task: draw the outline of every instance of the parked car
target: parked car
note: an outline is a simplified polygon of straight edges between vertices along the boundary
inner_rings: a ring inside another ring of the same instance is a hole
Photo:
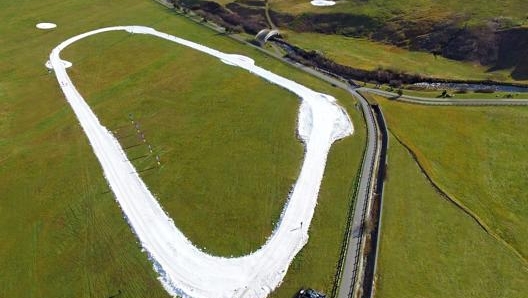
[[[327,297],[323,294],[312,289],[301,289],[298,294],[297,298],[324,298]]]

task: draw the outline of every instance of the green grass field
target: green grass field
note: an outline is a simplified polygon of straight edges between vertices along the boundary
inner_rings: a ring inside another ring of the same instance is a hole
[[[521,107],[435,107],[398,103],[375,96],[369,97],[381,104],[391,132],[411,149],[426,172],[439,187],[489,229],[489,233],[459,207],[440,196],[420,173],[417,166],[393,137],[390,144],[388,181],[386,187],[380,258],[380,278],[379,287],[380,297],[402,297],[415,296],[429,288],[427,297],[443,297],[461,293],[465,297],[523,297],[528,279],[526,240],[526,225],[528,221],[528,214],[523,194],[526,187],[525,165],[520,161],[527,157],[523,149],[527,140],[522,133],[528,114],[528,109]]]
[[[526,186],[526,166],[520,161],[528,157],[524,149],[527,140],[522,131],[527,123],[528,108],[522,107],[430,107],[396,103],[381,99],[388,123],[393,132],[415,152],[420,162],[431,177],[447,193],[478,216],[491,231],[511,246],[526,259],[528,255],[527,244],[527,230],[523,228],[528,224],[528,211],[524,198]]]
[[[526,24],[526,3],[522,0],[510,0],[499,2],[490,2],[481,0],[467,1],[462,2],[454,0],[449,0],[440,2],[432,0],[420,0],[416,1],[404,0],[375,0],[365,1],[361,0],[345,1],[337,1],[336,5],[328,7],[316,7],[311,5],[309,0],[272,0],[270,3],[271,9],[290,14],[313,13],[349,13],[355,15],[364,15],[372,18],[387,19],[397,16],[401,18],[410,20],[422,18],[433,19],[441,19],[448,16],[457,15],[469,16],[470,20],[469,24],[482,22],[498,16],[509,17],[515,22],[522,24]]]
[[[510,251],[480,228],[474,221],[435,191],[407,151],[395,138],[391,137],[389,142],[388,171],[385,187],[382,225],[376,297],[420,297],[437,298],[450,297],[524,297],[528,291],[528,271]],[[384,112],[388,118],[392,111],[384,105]],[[397,127],[391,120],[390,126]]]
[[[381,68],[439,78],[466,80],[479,80],[514,81],[510,74],[511,70],[488,71],[488,67],[476,63],[457,61],[438,56],[436,58],[430,53],[415,51],[410,51],[402,48],[365,39],[348,37],[340,35],[329,35],[313,33],[298,33],[286,32],[286,39],[296,45],[308,50],[315,50],[338,63],[356,68],[370,70]]]
[[[5,25],[0,26],[0,74],[0,157],[0,190],[3,195],[0,206],[0,297],[108,297],[122,291],[124,297],[163,297],[167,296],[108,189],[97,161],[69,106],[64,99],[52,74],[48,74],[43,65],[50,50],[65,38],[99,27],[126,24],[142,24],[223,50],[249,55],[260,65],[323,92],[332,94],[347,106],[356,127],[355,135],[336,144],[332,149],[310,233],[311,240],[294,262],[283,284],[274,297],[291,297],[302,285],[330,291],[346,219],[346,213],[365,140],[363,121],[350,95],[180,17],[150,1],[118,3],[49,0],[37,3],[27,1],[0,4],[0,13]],[[272,230],[302,158],[302,148],[294,135],[298,100],[290,94],[242,71],[224,65],[208,57],[157,39],[120,33],[109,33],[82,41],[63,52],[63,58],[73,61],[74,67],[69,70],[76,85],[106,124],[119,135],[130,133],[128,114],[133,113],[156,153],[160,153],[162,168],[141,174],[165,208],[191,240],[216,255],[244,254],[260,246]],[[51,31],[39,31],[33,27],[42,20],[58,23],[58,28]],[[138,167],[147,168],[154,163],[152,156],[133,161]],[[140,146],[128,150],[130,158],[141,156],[147,148]],[[134,145],[133,137],[121,139],[122,145]]]

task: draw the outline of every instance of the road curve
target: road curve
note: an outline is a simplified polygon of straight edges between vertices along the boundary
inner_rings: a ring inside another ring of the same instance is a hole
[[[352,133],[353,127],[345,111],[336,104],[333,97],[315,92],[308,88],[254,65],[253,61],[241,56],[224,53],[147,27],[137,26],[116,26],[91,31],[73,37],[61,43],[51,51],[49,60],[62,90],[79,121],[102,167],[105,176],[130,225],[153,262],[163,284],[169,293],[182,297],[209,298],[213,297],[224,298],[242,297],[249,298],[263,298],[279,285],[285,275],[290,263],[308,240],[308,229],[313,215],[329,149],[333,142]],[[73,43],[89,36],[110,31],[124,31],[137,34],[148,34],[186,46],[218,58],[225,63],[237,66],[291,91],[302,99],[299,116],[298,133],[305,145],[305,155],[301,170],[276,228],[266,243],[254,253],[238,258],[227,258],[212,256],[196,248],[177,228],[172,220],[164,211],[137,173],[116,138],[105,128],[77,90],[67,73],[64,62],[60,57],[60,51]]]

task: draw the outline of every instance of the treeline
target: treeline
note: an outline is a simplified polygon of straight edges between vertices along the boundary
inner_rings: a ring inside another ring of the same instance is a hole
[[[268,27],[265,17],[265,13],[263,8],[248,8],[233,2],[228,4],[227,8],[213,1],[197,1],[187,0],[185,1],[171,0],[175,7],[184,10],[191,10],[204,18],[204,21],[211,21],[225,28],[227,32],[245,32],[251,34],[256,34],[261,30]]]

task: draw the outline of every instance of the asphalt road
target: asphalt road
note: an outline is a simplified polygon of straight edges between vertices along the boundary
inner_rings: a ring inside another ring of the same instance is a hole
[[[348,90],[358,101],[362,109],[367,126],[367,146],[365,150],[360,176],[352,221],[350,228],[347,247],[341,279],[337,296],[339,298],[347,298],[351,296],[353,289],[357,273],[357,264],[359,256],[360,247],[364,224],[365,213],[368,200],[372,196],[374,171],[374,166],[379,158],[378,141],[378,133],[373,113],[367,101],[353,89]]]
[[[426,105],[447,106],[451,105],[456,106],[490,106],[509,105],[513,106],[518,105],[528,105],[528,99],[464,99],[442,98],[427,98],[411,96],[404,95],[400,97],[395,93],[371,88],[358,88],[357,91],[363,91],[376,94],[390,98],[398,101]]]

